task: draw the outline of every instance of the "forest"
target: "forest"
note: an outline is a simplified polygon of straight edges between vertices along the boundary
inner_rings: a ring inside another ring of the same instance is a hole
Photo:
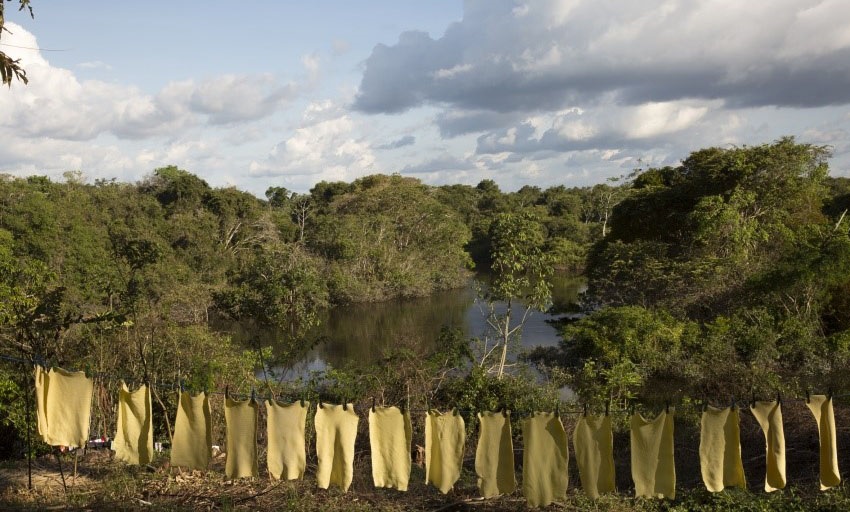
[[[190,171],[171,166],[157,169],[140,182],[88,181],[81,171],[68,171],[61,182],[44,176],[0,177],[0,346],[7,361],[0,364],[0,436],[4,459],[24,458],[29,423],[25,408],[32,385],[32,363],[78,369],[100,377],[104,392],[95,394],[92,434],[113,432],[117,381],[153,385],[156,439],[169,439],[178,385],[194,391],[228,389],[244,395],[256,391],[285,399],[358,400],[446,409],[531,411],[555,409],[564,385],[576,393],[575,402],[596,410],[709,402],[849,392],[846,377],[850,363],[850,179],[829,175],[830,148],[801,143],[790,137],[756,146],[702,148],[693,152],[677,166],[639,169],[603,184],[584,187],[526,187],[504,193],[495,181],[437,187],[399,174],[366,176],[351,182],[320,182],[306,194],[271,186],[262,199],[236,188],[214,188]],[[341,305],[421,296],[465,285],[478,271],[493,276],[488,288],[479,292],[484,303],[521,303],[527,312],[551,306],[548,277],[557,272],[586,275],[587,287],[574,315],[560,323],[561,344],[515,355],[521,363],[507,366],[505,357],[522,335],[521,318],[490,308],[492,333],[471,340],[448,328],[427,352],[406,339],[398,339],[380,363],[368,368],[331,368],[306,380],[289,381],[273,377],[320,341],[309,336],[324,310]],[[218,317],[276,327],[284,335],[273,342],[260,336],[240,345],[213,327]],[[29,447],[37,455],[47,453],[46,445]]]
[[[38,363],[81,369],[129,382],[182,383],[194,390],[231,388],[243,392],[260,383],[256,377],[268,369],[286,367],[317,342],[307,336],[324,309],[352,302],[366,302],[425,295],[441,289],[465,286],[475,268],[490,267],[493,229],[515,217],[549,264],[574,272],[581,271],[591,239],[600,237],[614,196],[624,191],[608,185],[579,189],[526,187],[515,193],[502,193],[492,180],[474,186],[428,186],[411,177],[372,175],[349,183],[319,183],[307,194],[293,193],[281,187],[268,188],[265,201],[235,188],[214,189],[189,171],[168,167],[154,170],[144,181],[132,185],[111,180],[86,183],[80,172],[66,172],[62,183],[40,176],[22,178],[4,177],[0,184],[0,226],[2,274],[0,328],[5,355]],[[11,455],[19,451],[26,427],[21,403],[28,385],[17,376],[18,369],[4,367],[4,422]],[[283,337],[276,340],[253,339],[245,346],[237,346],[210,325],[217,316],[276,327]],[[446,350],[458,354],[465,351],[467,342],[448,332]],[[112,402],[98,404],[103,432],[110,429]],[[173,406],[173,397],[162,396],[159,404],[165,412]],[[164,437],[168,426],[158,425]]]

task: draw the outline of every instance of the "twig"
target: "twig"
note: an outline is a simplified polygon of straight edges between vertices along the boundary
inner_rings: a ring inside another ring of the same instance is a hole
[[[255,494],[238,499],[234,500],[234,503],[238,503],[244,501],[251,500],[249,499],[254,499],[267,493],[279,486],[285,480],[279,480],[278,482]]]
[[[848,211],[846,208],[842,213],[834,228],[835,231],[837,231],[843,220],[848,212]]]
[[[441,512],[452,509],[461,505],[476,505],[485,503],[484,498],[472,498],[469,499],[458,501],[448,504],[432,510],[429,512]]]

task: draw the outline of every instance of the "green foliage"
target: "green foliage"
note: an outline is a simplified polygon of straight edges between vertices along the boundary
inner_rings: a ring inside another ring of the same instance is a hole
[[[220,311],[239,321],[256,323],[265,326],[276,327],[282,336],[278,340],[276,364],[288,366],[313,345],[307,338],[308,332],[318,324],[320,311],[328,305],[328,290],[321,275],[320,262],[297,244],[266,247],[257,251],[242,270],[234,275],[230,286],[214,294],[214,301]],[[261,340],[253,340],[258,345]]]
[[[542,228],[533,215],[528,213],[513,214],[505,213],[497,216],[490,228],[491,252],[491,270],[493,278],[487,290],[487,299],[493,301],[504,301],[509,303],[513,300],[521,299],[530,307],[540,310],[547,308],[551,297],[551,286],[548,280],[552,273],[551,260],[542,248],[544,239]]]
[[[703,319],[730,312],[754,293],[754,285],[779,262],[787,261],[794,246],[809,237],[813,227],[828,225],[829,221],[821,212],[825,196],[826,159],[829,154],[825,148],[797,143],[789,137],[768,145],[727,149],[711,148],[695,152],[676,168],[652,169],[635,179],[632,194],[614,208],[610,236],[598,244],[589,256],[590,292],[598,301],[612,305],[635,304],[663,307],[679,315]],[[781,286],[768,292],[782,295]],[[821,241],[826,234],[820,230]]]
[[[491,279],[486,287],[478,285],[478,297],[486,303],[486,322],[488,329],[481,338],[477,339],[477,364],[502,377],[508,362],[507,355],[510,347],[519,345],[523,327],[532,310],[545,311],[551,304],[551,278],[553,271],[551,256],[543,251],[543,230],[535,216],[527,211],[516,214],[504,213],[496,216],[490,227],[491,255]],[[519,315],[515,315],[514,305],[521,308]]]
[[[394,340],[380,362],[369,369],[337,368],[321,378],[328,400],[374,395],[382,404],[421,401],[479,409],[505,406],[521,410],[552,408],[556,394],[529,379],[506,373],[508,347],[519,342],[525,317],[549,306],[552,268],[581,269],[586,258],[590,282],[589,315],[564,327],[562,346],[531,355],[558,384],[567,383],[586,401],[642,400],[651,403],[682,396],[742,396],[829,386],[842,391],[850,362],[850,239],[845,218],[850,184],[826,177],[826,149],[785,139],[763,146],[695,151],[681,166],[647,170],[627,180],[580,189],[526,187],[506,194],[490,179],[477,184],[430,187],[410,177],[373,175],[348,183],[319,183],[306,195],[271,186],[264,201],[234,188],[217,189],[174,165],[158,169],[142,183],[86,182],[81,173],[68,173],[64,184],[42,177],[0,179],[0,339],[4,353],[38,356],[47,361],[164,384],[181,379],[193,389],[213,388],[226,381],[245,390],[260,383],[256,376],[284,368],[317,341],[309,334],[329,305],[423,295],[465,283],[472,260],[492,275],[481,296],[491,329],[479,341],[485,346],[468,369],[469,339],[446,331],[433,352],[422,352],[419,339]],[[277,343],[262,334],[248,336],[243,347],[210,329],[210,319],[223,317],[253,326],[259,334],[275,328]],[[157,397],[160,409],[174,408],[172,397]],[[102,418],[111,405],[98,404]]]
[[[574,274],[579,274],[583,271],[587,254],[587,247],[584,245],[565,238],[555,237],[550,239],[547,243],[545,251],[551,256],[553,264],[558,269]]]
[[[465,281],[468,257],[462,248],[469,238],[467,229],[452,211],[437,201],[429,189],[417,180],[398,176],[375,175],[358,179],[345,191],[335,189],[328,200],[327,193],[314,190],[314,196],[321,197],[323,214],[312,219],[312,235],[307,237],[308,247],[330,261],[331,299],[335,302],[358,302],[380,300],[398,296],[424,296],[435,290],[457,287]]]
[[[553,411],[560,401],[558,389],[553,386],[542,385],[528,375],[505,375],[501,378],[489,373],[479,366],[473,366],[466,375],[448,381],[436,398],[436,402],[464,411],[467,428],[471,431],[476,423],[473,411],[495,411],[503,409],[513,411],[515,415],[528,415],[535,411]]]
[[[471,237],[466,249],[478,268],[485,271],[491,267],[492,242],[490,228],[497,216],[504,213],[525,213],[535,216],[543,227],[542,235],[545,240],[545,251],[553,255],[555,266],[568,271],[582,271],[584,267],[584,256],[594,238],[601,236],[604,224],[613,206],[627,191],[621,186],[613,187],[608,185],[592,188],[567,188],[561,185],[542,190],[538,187],[526,186],[515,192],[503,193],[493,180],[484,180],[474,187],[466,185],[445,185],[438,188],[435,197],[458,213],[471,232]]]
[[[850,346],[844,334],[824,338],[807,323],[795,318],[776,317],[764,307],[737,311],[733,316],[719,316],[707,323],[679,320],[665,312],[633,306],[604,308],[565,326],[562,332],[563,340],[557,349],[543,348],[532,351],[527,357],[548,374],[556,376],[565,371],[564,381],[586,402],[599,405],[602,401],[621,402],[635,399],[649,404],[687,397],[716,399],[730,396],[771,395],[778,391],[788,394],[802,393],[806,389],[845,389],[840,376],[850,365]]]
[[[25,354],[31,356],[45,350],[54,335],[72,323],[67,307],[63,302],[66,295],[66,289],[55,282],[56,277],[41,261],[15,256],[14,243],[11,233],[0,228],[0,340],[7,351],[13,350],[15,354]]]
[[[546,355],[567,372],[576,391],[587,400],[599,394],[653,401],[661,388],[667,396],[709,397],[801,392],[805,388],[847,388],[836,376],[849,365],[845,332],[850,325],[846,292],[850,287],[850,236],[842,224],[844,183],[827,179],[827,149],[785,139],[761,146],[723,149],[711,148],[693,152],[680,166],[646,170],[632,181],[632,192],[613,209],[610,235],[595,245],[588,256],[590,303],[602,308],[564,328],[564,340],[558,352],[531,354],[539,362]]]
[[[592,358],[608,365],[627,359],[639,362],[642,366],[655,367],[662,365],[665,358],[675,357],[681,348],[685,325],[665,313],[647,310],[639,307],[628,306],[619,308],[606,308],[566,326],[563,332],[563,342],[577,358],[584,359]]]
[[[646,399],[646,394],[642,393],[647,380],[645,373],[632,360],[626,359],[607,365],[599,365],[595,359],[585,360],[583,366],[571,375],[572,379],[568,381],[583,403],[598,407],[602,407],[607,404],[624,405],[637,398]]]
[[[175,327],[162,332],[160,346],[151,351],[150,358],[152,369],[166,382],[181,382],[187,390],[194,392],[219,389],[229,384],[234,389],[245,388],[244,384],[253,382],[251,359],[243,356],[230,342],[228,337],[213,333],[199,326]]]
[[[11,87],[12,80],[16,79],[27,85],[28,79],[26,75],[26,71],[20,67],[20,59],[13,59],[8,56],[4,52],[0,51],[0,79],[4,85]],[[33,11],[29,0],[18,0],[19,6],[18,11],[28,10],[31,17],[33,17]],[[5,6],[3,1],[0,1],[0,40],[4,31],[5,19],[4,12]]]
[[[309,333],[333,302],[369,301],[425,294],[465,283],[469,259],[463,248],[470,234],[456,213],[435,198],[435,189],[412,179],[395,176],[371,176],[352,183],[321,183],[308,195],[294,194],[280,187],[269,189],[268,203],[234,188],[212,189],[202,178],[170,165],[156,170],[138,185],[101,179],[89,185],[80,171],[66,173],[66,183],[55,183],[43,176],[0,179],[0,349],[5,354],[36,358],[50,364],[86,369],[168,387],[180,380],[194,390],[219,388],[226,382],[244,389],[259,385],[257,377],[286,367],[317,341]],[[255,332],[241,347],[212,330],[210,322],[224,317],[236,320]],[[111,395],[95,406],[98,429],[110,430]],[[174,411],[173,395],[154,396],[156,406],[168,415]],[[167,435],[165,425],[158,424],[157,435]],[[274,340],[258,334],[276,332]]]
[[[273,186],[268,188],[265,193],[265,197],[267,198],[269,205],[275,208],[284,208],[288,203],[293,193],[284,187]]]
[[[681,382],[681,364],[685,347],[695,344],[691,341],[696,326],[678,321],[668,314],[630,306],[602,309],[564,327],[562,333],[563,339],[557,351],[543,349],[531,353],[528,358],[550,371],[552,366],[568,369],[568,382],[583,401],[598,404],[602,401],[621,402],[637,398],[650,402],[658,400],[657,385],[663,381],[666,398],[677,391],[677,382]]]
[[[209,185],[203,180],[192,174],[175,166],[168,166],[154,170],[153,175],[145,187],[165,208],[171,214],[181,210],[189,210],[197,208],[206,194],[210,189]]]
[[[22,377],[21,372],[4,367],[9,363],[4,363],[0,368],[0,440],[2,440],[2,447],[0,447],[0,458],[10,458],[19,456],[27,450],[21,441],[26,439],[26,430],[28,426],[26,415],[26,400],[30,398],[26,389],[21,383]]]

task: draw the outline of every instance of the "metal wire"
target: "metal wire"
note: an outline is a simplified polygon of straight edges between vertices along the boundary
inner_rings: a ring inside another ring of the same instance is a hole
[[[237,399],[253,399],[258,402],[277,400],[274,395],[261,395],[253,391],[245,394],[239,393],[233,393],[227,389],[223,391],[217,390],[203,390],[206,396],[227,396]],[[576,409],[560,409],[560,401],[553,411],[527,410],[515,410],[509,411],[513,417],[527,417],[539,412],[555,412],[560,415],[588,415],[588,406],[584,404]],[[709,400],[683,404],[674,404],[668,401],[665,405],[665,409],[673,408],[675,410],[685,411],[690,409],[703,410],[708,406]],[[125,382],[131,382],[138,380],[133,377],[122,376],[106,372],[87,371],[90,376],[100,378],[104,380],[121,380]],[[147,382],[148,387],[184,392],[184,382],[180,380],[176,382],[160,382],[156,386]],[[42,358],[35,355],[31,361],[18,357],[0,354],[0,359],[11,362],[29,364],[36,363],[46,367]],[[606,406],[605,415],[634,414],[636,405],[647,405],[635,402],[628,407],[612,409]],[[782,397],[778,395],[768,400],[783,403],[790,403],[809,402],[808,397]],[[755,401],[762,401],[755,397],[750,401],[739,401],[735,400],[728,402],[726,406],[734,406],[742,409],[748,407]],[[426,413],[435,409],[427,407],[425,408],[404,408],[408,413]],[[485,411],[469,409],[451,409],[461,414],[472,415]],[[850,397],[850,393],[834,395],[830,394],[832,400]],[[69,371],[80,371],[73,368],[64,368]]]

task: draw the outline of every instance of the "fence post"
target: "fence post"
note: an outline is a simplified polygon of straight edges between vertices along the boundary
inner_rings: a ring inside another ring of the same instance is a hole
[[[33,372],[33,358],[29,358],[29,365],[25,364],[28,362],[26,356],[22,350],[22,356],[19,362],[21,366],[22,374],[22,388],[25,394],[25,416],[27,463],[28,490],[32,490],[32,448],[31,433],[32,429],[31,418],[31,401],[35,393],[35,382]],[[33,380],[30,381],[31,375]]]
[[[32,491],[32,455],[31,432],[31,403],[32,395],[34,392],[34,388],[30,390],[29,381],[26,371],[24,371],[24,379],[26,391],[26,396],[25,400],[26,408],[26,415],[25,419],[27,436],[26,437],[26,443],[28,467],[28,489]]]

